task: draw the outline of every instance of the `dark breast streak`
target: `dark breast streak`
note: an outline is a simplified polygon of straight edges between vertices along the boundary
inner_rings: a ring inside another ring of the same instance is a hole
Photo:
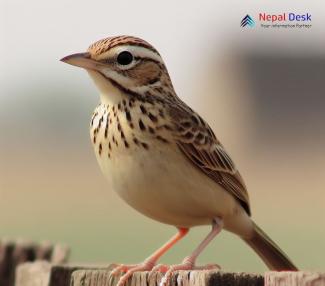
[[[122,152],[138,148],[149,150],[151,145],[156,140],[165,144],[170,143],[163,132],[169,131],[173,128],[166,124],[164,119],[165,115],[162,109],[152,104],[137,101],[133,98],[127,98],[114,105],[108,105],[100,104],[95,110],[92,117],[90,125],[92,142],[96,153],[101,157],[105,156],[110,159],[117,151]]]

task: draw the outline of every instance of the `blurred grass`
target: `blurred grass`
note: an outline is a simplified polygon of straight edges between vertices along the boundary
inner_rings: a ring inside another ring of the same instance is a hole
[[[1,223],[3,232],[12,237],[23,236],[34,240],[47,239],[56,242],[64,242],[72,247],[72,261],[77,262],[105,263],[116,262],[131,263],[141,261],[176,232],[174,228],[154,222],[139,215],[117,202],[111,201],[116,206],[105,213],[97,214],[89,207],[88,211],[75,209],[70,210],[71,215],[67,214],[63,216],[58,213],[56,217],[51,219],[25,220],[8,225]],[[304,226],[303,234],[296,228],[268,226],[267,231],[302,269],[316,269],[320,270],[323,263],[323,258],[318,246],[324,242],[324,232],[309,225]],[[240,239],[229,233],[224,232],[210,244],[199,259],[199,263],[218,263],[225,269],[233,271],[241,271],[262,272],[266,269],[259,259]],[[192,251],[209,230],[207,226],[192,229],[188,236],[163,257],[162,262],[169,263],[175,263],[179,262]]]

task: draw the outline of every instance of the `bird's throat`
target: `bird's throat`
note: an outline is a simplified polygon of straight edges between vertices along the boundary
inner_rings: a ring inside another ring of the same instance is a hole
[[[116,87],[106,78],[98,72],[96,71],[91,70],[87,70],[90,76],[93,80],[97,88],[99,89],[100,93],[101,102],[107,105],[116,104],[122,100],[125,95],[121,90]]]

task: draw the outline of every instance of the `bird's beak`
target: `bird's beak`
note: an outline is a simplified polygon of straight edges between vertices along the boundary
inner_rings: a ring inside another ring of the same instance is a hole
[[[75,66],[87,69],[96,70],[99,64],[99,63],[92,59],[91,58],[90,54],[87,52],[85,53],[78,53],[67,56],[61,59],[61,61]]]

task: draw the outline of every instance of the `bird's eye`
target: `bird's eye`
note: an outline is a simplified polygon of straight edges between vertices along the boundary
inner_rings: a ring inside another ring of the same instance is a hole
[[[126,51],[122,51],[124,52],[119,53],[117,57],[117,62],[121,65],[126,65],[130,64],[133,60],[133,56],[130,52]]]

